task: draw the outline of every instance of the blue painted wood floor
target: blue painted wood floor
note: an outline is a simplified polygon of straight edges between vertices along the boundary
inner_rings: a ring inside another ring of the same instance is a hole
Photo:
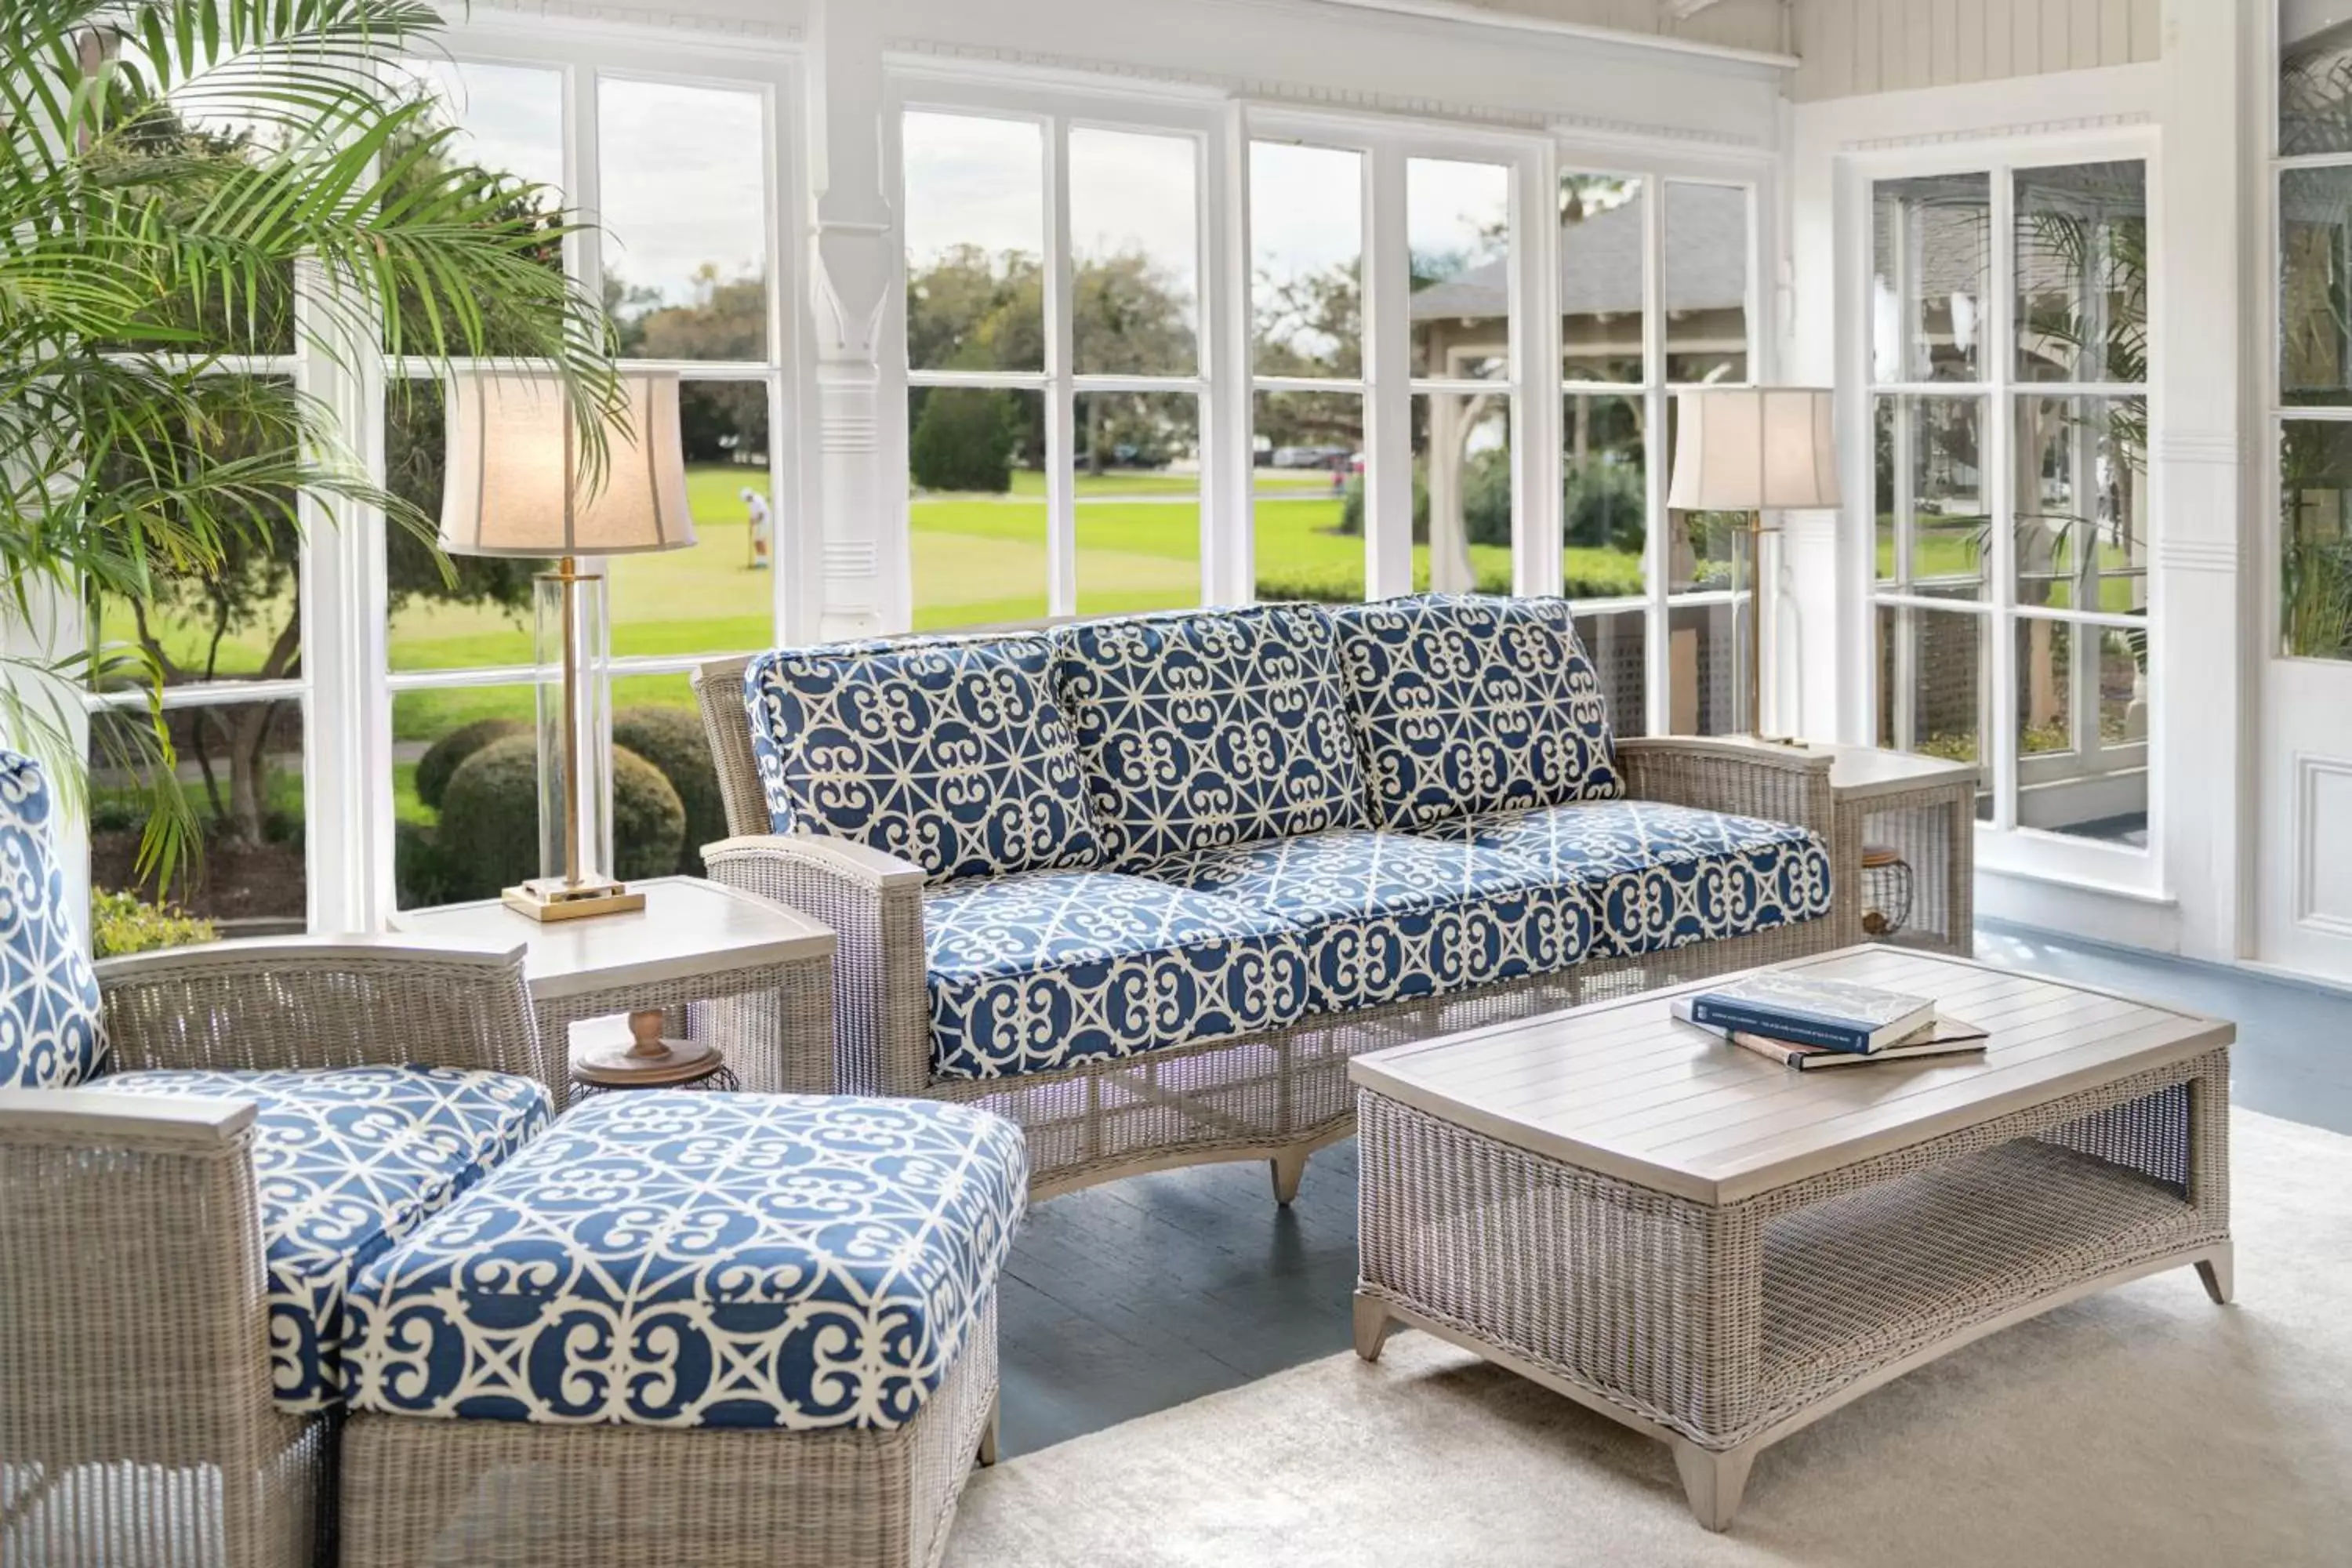
[[[1347,1349],[1355,1262],[1355,1149],[1351,1141],[1317,1153],[1293,1207],[1277,1209],[1263,1163],[1213,1166],[1129,1179],[1049,1201],[1033,1210],[1009,1260],[1002,1298],[1004,1452],[1034,1450]],[[2236,1020],[2232,1097],[2242,1107],[2352,1134],[2352,995],[2024,930],[1994,927],[1979,933],[1979,956],[1992,962]]]

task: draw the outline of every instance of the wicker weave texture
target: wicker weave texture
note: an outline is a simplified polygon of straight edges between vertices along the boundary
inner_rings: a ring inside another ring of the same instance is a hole
[[[1973,898],[1975,795],[1972,784],[1962,783],[1861,799],[1840,799],[1835,805],[1835,829],[1831,840],[1840,916],[1848,923],[1842,945],[1872,939],[1861,924],[1866,910],[1862,858],[1865,845],[1885,846],[1897,851],[1911,878],[1910,909],[1904,928],[1886,938],[1892,944],[1968,956],[1973,952]]]
[[[1702,1205],[1551,1160],[1364,1089],[1360,1105],[1360,1289],[1555,1376],[1633,1417],[1719,1451],[1758,1438],[1870,1375],[1986,1321],[2114,1271],[2228,1241],[2227,1051],[2177,1067],[2131,1075],[1727,1205]]]
[[[911,1424],[890,1432],[842,1430],[806,1433],[430,1419],[359,1413],[347,1423],[344,1449],[342,1563],[345,1568],[641,1568],[658,1563],[701,1568],[929,1568],[940,1559],[960,1493],[994,1412],[997,1391],[996,1310],[992,1298],[952,1371]]]
[[[281,1414],[273,1400],[250,1128],[208,1148],[139,1131],[0,1134],[0,1563],[56,1568],[111,1563],[296,1565],[328,1552],[332,1531],[333,1418]],[[364,955],[300,941],[226,943],[99,965],[112,1068],[253,1068],[419,1063],[525,1073],[556,1089],[561,1075],[541,1048],[519,958],[470,958],[382,943]]]
[[[1034,1197],[1174,1164],[1296,1154],[1347,1134],[1355,1120],[1345,1062],[1364,1051],[1829,950],[1853,921],[1843,879],[1835,884],[1832,916],[1734,939],[1633,958],[1583,963],[1567,973],[1513,981],[1451,995],[1320,1017],[1276,1031],[1004,1079],[933,1080],[919,868],[866,850],[852,855],[826,839],[769,835],[765,798],[751,752],[741,696],[742,659],[704,664],[693,678],[735,838],[705,851],[710,878],[782,903],[835,931],[833,1080],[842,1091],[933,1098],[981,1104],[1016,1121],[1029,1137]],[[1833,846],[1835,814],[1827,758],[1685,738],[1622,742],[1620,762],[1634,796],[1802,825]]]

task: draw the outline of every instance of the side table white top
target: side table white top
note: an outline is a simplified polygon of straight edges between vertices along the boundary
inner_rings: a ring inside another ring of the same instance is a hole
[[[499,949],[526,945],[525,975],[534,996],[551,999],[833,954],[835,938],[824,926],[768,900],[703,879],[681,876],[648,879],[629,885],[647,897],[644,910],[563,921],[538,922],[494,900],[411,910],[392,916],[393,930]]]
[[[1979,764],[1864,745],[1806,742],[1789,746],[1738,735],[1714,738],[1779,753],[1794,752],[1831,757],[1832,791],[1847,798],[1864,798],[1979,780]]]

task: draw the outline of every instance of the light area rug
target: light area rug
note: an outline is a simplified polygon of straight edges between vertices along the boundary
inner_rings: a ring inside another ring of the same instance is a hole
[[[1692,1519],[1666,1448],[1428,1335],[1398,1331],[1375,1366],[1346,1352],[1012,1460],[971,1479],[946,1558],[950,1568],[1110,1568],[1245,1564],[1425,1568],[1444,1564],[2032,1565],[2050,1564],[2352,1565],[2352,1138],[2241,1111],[2232,1121],[2237,1304],[2214,1307],[2189,1268],[2120,1287],[1979,1341],[1864,1397],[1759,1456],[1732,1532],[1711,1536]]]

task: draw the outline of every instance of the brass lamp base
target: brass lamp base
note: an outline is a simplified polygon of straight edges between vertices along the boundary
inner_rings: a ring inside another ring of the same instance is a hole
[[[502,890],[504,905],[541,922],[554,922],[643,910],[646,906],[646,894],[630,890],[623,882],[604,879],[585,879],[575,883],[558,878],[534,879]]]
[[[630,1044],[613,1043],[582,1048],[573,1056],[574,1077],[586,1082],[614,1086],[650,1086],[689,1081],[707,1076],[723,1065],[716,1049],[707,1042],[661,1037],[665,1015],[659,1008],[632,1011],[628,1016]]]

